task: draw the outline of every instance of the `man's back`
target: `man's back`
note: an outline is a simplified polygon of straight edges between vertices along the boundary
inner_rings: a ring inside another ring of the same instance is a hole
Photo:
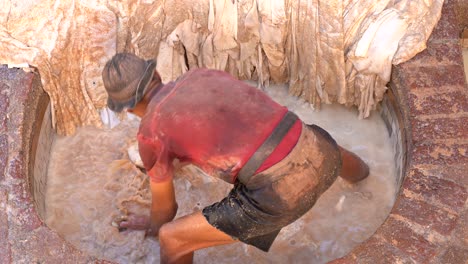
[[[146,153],[153,151],[152,157],[148,158],[143,157],[146,166],[150,166],[154,159],[161,160],[160,166],[176,157],[182,161],[192,162],[211,175],[219,177],[229,182],[233,182],[233,177],[270,133],[288,110],[284,107],[278,104],[261,91],[238,80],[224,72],[205,69],[199,69],[188,72],[175,82],[167,84],[152,98],[147,114],[143,117],[139,135],[140,142],[146,141],[145,145],[152,144],[151,150],[141,149],[143,156],[151,156]]]

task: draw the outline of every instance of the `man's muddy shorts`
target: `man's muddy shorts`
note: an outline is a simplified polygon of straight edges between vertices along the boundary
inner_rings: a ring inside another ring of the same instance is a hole
[[[237,182],[226,198],[203,209],[202,213],[210,224],[237,240],[254,246],[264,251],[268,251],[276,237],[282,228],[295,221],[309,210],[324,191],[328,189],[335,180],[341,168],[341,156],[337,144],[326,131],[317,126],[303,124],[303,129],[297,144],[294,148],[283,160],[259,174],[253,175],[247,183]]]

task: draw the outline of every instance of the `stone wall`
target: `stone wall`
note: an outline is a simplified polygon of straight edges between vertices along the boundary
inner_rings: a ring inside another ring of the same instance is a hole
[[[439,263],[466,263],[468,256],[468,213],[467,194],[468,180],[467,175],[468,163],[468,89],[463,70],[462,52],[459,42],[460,24],[457,20],[456,12],[462,2],[467,8],[468,2],[464,1],[447,1],[442,10],[442,17],[428,43],[428,48],[411,60],[394,68],[391,85],[399,97],[406,130],[409,135],[408,169],[398,198],[390,215],[386,221],[369,240],[359,246],[349,255],[332,263]]]

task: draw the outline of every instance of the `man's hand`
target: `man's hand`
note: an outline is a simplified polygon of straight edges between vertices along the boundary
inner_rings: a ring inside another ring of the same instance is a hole
[[[128,216],[118,223],[118,225],[119,231],[123,231],[128,229],[137,230],[148,230],[150,226],[150,218],[149,216],[141,215],[133,215],[133,214]]]

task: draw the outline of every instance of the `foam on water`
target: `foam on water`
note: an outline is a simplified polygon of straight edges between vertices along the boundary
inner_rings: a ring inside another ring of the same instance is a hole
[[[314,111],[309,104],[288,95],[285,86],[270,86],[266,91],[271,97],[294,112],[307,123],[316,124],[327,130],[339,144],[361,156],[370,165],[370,176],[364,181],[354,185],[346,183],[340,178],[323,194],[311,210],[295,222],[282,230],[268,254],[253,247],[239,243],[200,250],[195,255],[195,263],[322,263],[343,256],[359,243],[370,237],[386,218],[393,204],[396,190],[393,152],[384,123],[376,113],[366,120],[358,120],[356,111],[335,105],[326,105],[319,111]],[[112,129],[82,128],[72,137],[60,137],[55,140],[50,160],[48,184],[46,196],[46,223],[79,249],[101,258],[112,260],[121,263],[159,263],[159,246],[156,238],[145,238],[143,231],[127,231],[119,233],[112,225],[112,220],[119,215],[130,213],[149,214],[150,196],[147,177],[132,165],[125,150],[135,141],[138,124],[137,120],[127,120]],[[231,185],[201,173],[193,166],[181,168],[176,175],[175,185],[179,209],[176,218],[191,213],[223,198],[231,190]]]

